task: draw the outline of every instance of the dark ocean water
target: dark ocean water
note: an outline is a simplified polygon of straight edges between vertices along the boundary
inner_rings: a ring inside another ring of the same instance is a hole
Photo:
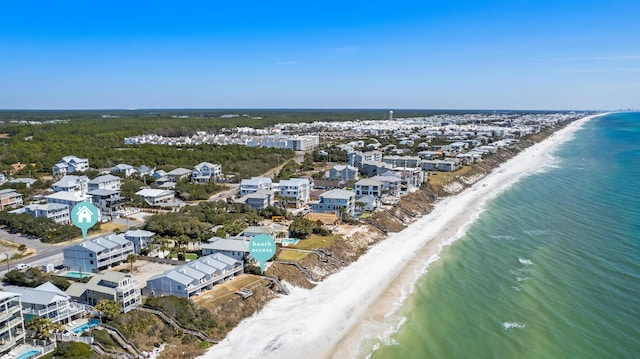
[[[574,139],[561,145],[554,153],[555,163],[544,170],[522,179],[489,203],[464,236],[442,252],[440,258],[416,284],[415,292],[408,298],[400,312],[407,320],[390,340],[371,355],[373,359],[409,358],[640,358],[640,113],[619,113],[593,119],[575,134]]]

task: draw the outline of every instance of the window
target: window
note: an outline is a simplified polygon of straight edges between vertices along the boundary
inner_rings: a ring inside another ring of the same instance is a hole
[[[94,263],[93,259],[92,261],[91,259],[90,264],[93,265]]]
[[[89,257],[93,257],[93,253],[89,253]]]

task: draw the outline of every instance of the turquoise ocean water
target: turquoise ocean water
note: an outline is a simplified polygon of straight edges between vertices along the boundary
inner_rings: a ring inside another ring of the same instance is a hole
[[[543,171],[522,179],[489,203],[464,236],[442,252],[440,258],[416,284],[416,289],[398,313],[407,320],[392,337],[371,355],[372,359],[412,358],[640,358],[640,113],[617,113],[593,119],[575,134],[574,139],[560,146],[554,153],[555,163]]]

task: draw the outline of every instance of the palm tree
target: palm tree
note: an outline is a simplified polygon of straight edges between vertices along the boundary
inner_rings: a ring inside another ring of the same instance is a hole
[[[130,262],[130,275],[133,275],[133,263],[137,260],[137,256],[135,254],[131,253],[126,258],[126,260],[129,264]]]
[[[51,331],[56,332],[62,330],[63,326],[59,323],[54,323],[51,319],[37,316],[33,316],[27,323],[26,328],[34,331],[37,339],[44,340],[48,339]]]

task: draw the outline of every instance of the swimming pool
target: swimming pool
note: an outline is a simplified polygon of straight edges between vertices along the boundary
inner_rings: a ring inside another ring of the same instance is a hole
[[[89,330],[90,329],[100,324],[100,321],[96,319],[91,319],[90,321],[72,329],[73,334],[79,334]]]
[[[298,243],[299,241],[299,239],[295,238],[288,238],[286,239],[282,239],[282,245],[285,246],[290,245],[288,244],[294,245]]]
[[[27,359],[35,356],[39,354],[40,354],[41,351],[38,349],[33,348],[25,352],[19,354],[16,358],[17,359]]]
[[[92,274],[92,273],[81,272],[75,271],[69,271],[62,274],[63,276],[71,278],[85,278],[93,275]]]

